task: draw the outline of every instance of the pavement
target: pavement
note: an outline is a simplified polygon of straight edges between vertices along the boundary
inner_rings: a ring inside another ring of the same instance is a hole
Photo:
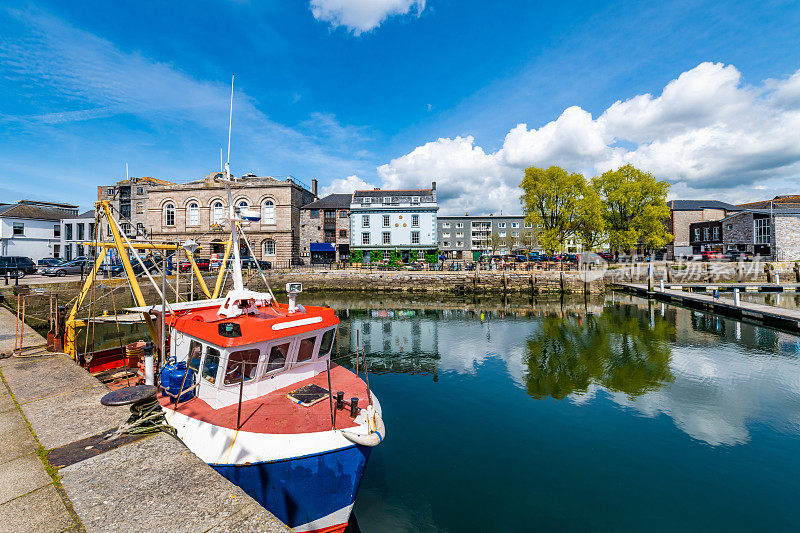
[[[259,531],[280,532],[291,531],[238,487],[230,483],[197,457],[176,438],[164,432],[149,435],[88,457],[84,444],[98,434],[119,426],[130,414],[128,407],[108,407],[100,405],[100,398],[110,390],[63,354],[46,353],[39,356],[0,358],[0,522],[0,530],[9,533],[168,531],[183,532]],[[9,353],[13,347],[14,315],[0,307],[0,353]],[[48,452],[53,457],[72,456],[72,464],[56,469],[48,462]],[[25,341],[39,345],[45,341],[31,329]],[[10,330],[11,340],[1,336]]]

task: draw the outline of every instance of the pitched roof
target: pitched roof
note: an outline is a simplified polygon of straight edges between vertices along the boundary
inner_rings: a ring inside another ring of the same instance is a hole
[[[86,219],[94,219],[95,217],[95,211],[93,210],[89,210],[79,215],[77,218]]]
[[[667,203],[671,210],[676,211],[692,211],[706,209],[721,209],[729,211],[740,211],[742,207],[716,200],[672,200],[667,202]]]
[[[351,194],[331,194],[323,198],[321,198],[302,207],[302,209],[349,209],[352,196]]]
[[[4,208],[0,213],[0,217],[9,218],[13,218],[47,220],[55,220],[59,221],[65,218],[71,218],[75,216],[74,212],[64,209],[25,204],[26,203],[19,203],[8,206],[3,206]]]
[[[781,207],[800,208],[800,195],[779,195],[781,196],[776,196],[772,199],[740,204],[739,207],[749,209],[770,209],[770,207]]]

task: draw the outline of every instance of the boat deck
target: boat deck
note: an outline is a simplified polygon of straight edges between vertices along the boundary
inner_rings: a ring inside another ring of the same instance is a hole
[[[295,434],[325,431],[331,429],[331,419],[330,404],[327,398],[309,407],[298,404],[288,398],[287,394],[305,385],[315,384],[327,390],[328,386],[327,372],[322,372],[316,376],[275,391],[261,397],[242,402],[240,430],[247,432],[277,434]],[[214,409],[201,399],[194,398],[178,406],[177,411],[187,416],[212,424],[230,429],[236,429],[238,408],[237,404],[218,409]],[[368,404],[366,383],[352,372],[337,364],[331,364],[331,386],[333,391],[335,408],[335,396],[337,391],[344,391],[344,399],[348,402],[351,397],[359,397],[359,407],[366,408]],[[346,405],[344,409],[336,411],[336,427],[340,429],[355,427],[353,420],[349,415],[349,410]],[[159,400],[162,406],[173,409],[172,399],[159,393]]]

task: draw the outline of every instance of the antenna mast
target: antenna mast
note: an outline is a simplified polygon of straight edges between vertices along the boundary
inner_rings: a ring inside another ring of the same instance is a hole
[[[232,246],[234,251],[233,268],[232,267],[233,275],[234,290],[240,291],[244,289],[242,280],[239,238],[237,223],[238,223],[233,202],[231,187],[231,179],[229,166],[230,154],[230,148],[232,121],[232,111],[234,84],[234,76],[232,76],[231,87],[228,141],[228,156],[224,166],[224,176],[229,204],[229,216],[231,227]]]

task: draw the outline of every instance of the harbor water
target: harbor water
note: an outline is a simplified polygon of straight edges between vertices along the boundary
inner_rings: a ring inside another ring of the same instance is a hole
[[[315,299],[339,307],[342,323],[337,349],[344,360],[358,338],[367,355],[371,386],[381,400],[388,433],[386,441],[373,451],[354,509],[363,533],[407,531],[528,531],[532,530],[697,531],[795,530],[800,520],[800,509],[795,503],[800,477],[800,346],[796,336],[691,310],[620,294],[595,299],[547,300],[508,304],[421,305],[394,301],[341,303],[321,296]]]

